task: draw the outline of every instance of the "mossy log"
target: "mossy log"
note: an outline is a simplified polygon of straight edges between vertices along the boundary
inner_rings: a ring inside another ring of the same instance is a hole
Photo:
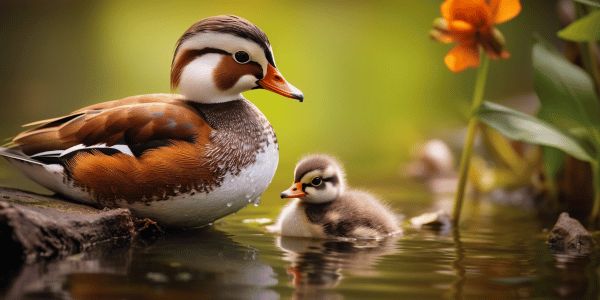
[[[60,257],[84,251],[98,244],[113,243],[129,243],[137,236],[147,239],[160,234],[161,230],[155,223],[147,219],[139,220],[134,217],[128,209],[117,208],[113,209],[99,209],[84,205],[70,202],[51,196],[47,196],[9,188],[0,188],[0,244],[3,250],[3,254],[0,259],[1,264],[17,264],[50,258]]]

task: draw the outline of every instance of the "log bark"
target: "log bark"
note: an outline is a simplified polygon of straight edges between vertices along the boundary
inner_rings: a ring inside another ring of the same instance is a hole
[[[66,201],[56,197],[37,194],[9,188],[0,188],[0,245],[3,254],[0,258],[0,265],[13,265],[32,262],[37,260],[60,257],[84,251],[98,244],[115,243],[120,245],[131,242],[136,236],[139,228],[142,236],[146,238],[158,235],[161,231],[155,223],[147,219],[137,220],[128,209],[99,209],[84,205]]]

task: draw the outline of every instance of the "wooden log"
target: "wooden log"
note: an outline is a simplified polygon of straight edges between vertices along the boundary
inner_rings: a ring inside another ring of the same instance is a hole
[[[0,258],[0,264],[5,265],[26,263],[42,259],[60,257],[84,251],[98,244],[111,243],[130,243],[137,235],[136,227],[141,229],[141,236],[148,238],[162,232],[155,223],[147,219],[141,220],[135,219],[129,210],[120,208],[112,209],[100,209],[59,199],[59,198],[37,194],[9,188],[0,188],[0,244],[3,249],[3,254]]]

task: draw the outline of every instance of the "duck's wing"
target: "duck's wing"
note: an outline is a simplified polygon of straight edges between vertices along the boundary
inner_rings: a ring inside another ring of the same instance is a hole
[[[64,156],[66,151],[87,149],[110,148],[115,149],[105,151],[118,151],[128,154],[139,156],[145,151],[173,141],[186,141],[193,142],[202,132],[210,130],[203,118],[191,107],[181,100],[179,95],[170,95],[161,94],[137,96],[102,103],[83,108],[66,116],[27,124],[35,127],[19,134],[11,142],[11,148],[21,151],[31,157],[41,158],[45,156]]]
[[[119,199],[130,201],[163,198],[174,193],[176,186],[182,192],[202,187],[210,182],[210,172],[205,166],[204,149],[210,145],[209,136],[212,129],[193,107],[189,106],[177,95],[145,95],[97,104],[77,111],[69,115],[36,123],[34,128],[21,133],[13,139],[10,148],[0,148],[0,155],[33,180],[47,188],[70,198],[89,203],[108,205]]]
[[[133,96],[115,100],[99,103],[84,107],[72,112],[68,115],[59,117],[36,121],[22,125],[22,127],[30,127],[34,128],[30,130],[59,125],[59,124],[64,123],[80,114],[92,111],[104,110],[121,106],[136,104],[155,103],[178,103],[184,99],[182,95],[172,94],[149,94],[143,95]]]

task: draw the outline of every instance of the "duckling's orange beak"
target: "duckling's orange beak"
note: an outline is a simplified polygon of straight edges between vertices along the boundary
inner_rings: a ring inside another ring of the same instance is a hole
[[[300,182],[296,182],[288,189],[282,192],[280,195],[282,199],[289,198],[300,198],[306,196],[306,194],[302,189],[302,183]]]
[[[270,64],[268,64],[266,76],[257,82],[259,86],[267,90],[269,90],[286,97],[296,99],[302,102],[304,97],[302,92],[297,88],[287,82],[281,74],[275,67]]]

